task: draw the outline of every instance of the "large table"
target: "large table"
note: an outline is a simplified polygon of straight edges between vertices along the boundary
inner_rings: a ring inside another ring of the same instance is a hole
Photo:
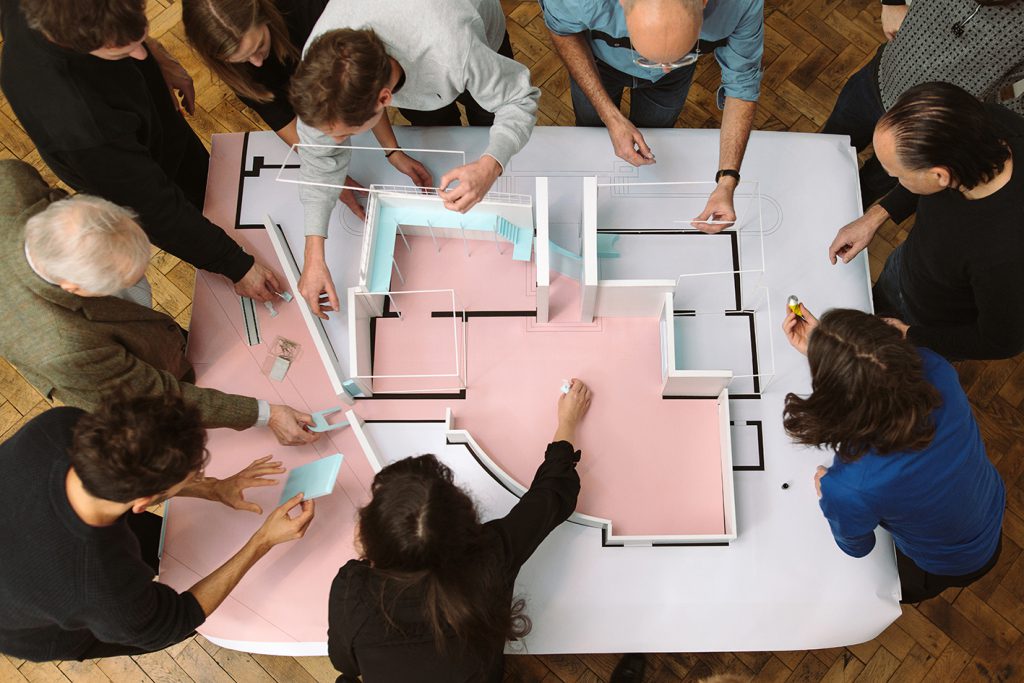
[[[783,311],[777,311],[772,330],[762,333],[761,347],[771,348],[774,376],[759,396],[731,400],[738,538],[728,545],[661,547],[606,547],[597,528],[567,522],[555,530],[521,571],[515,592],[526,597],[534,630],[515,650],[536,654],[575,652],[788,650],[842,646],[872,639],[901,614],[892,540],[880,529],[875,550],[863,559],[848,558],[836,547],[816,501],[812,479],[816,465],[829,463],[831,453],[793,446],[781,429],[784,395],[811,390],[806,360],[787,345],[778,327]],[[273,453],[291,467],[339,451],[346,456],[335,493],[318,501],[317,516],[303,540],[276,548],[250,572],[200,631],[218,645],[254,652],[294,655],[326,654],[327,590],[339,567],[357,554],[352,543],[356,508],[366,503],[373,470],[351,430],[335,431],[312,447],[281,448],[266,428],[244,431],[212,430],[210,475],[225,477],[265,453]],[[762,199],[764,283],[778,309],[788,293],[798,293],[817,313],[836,306],[870,309],[866,252],[847,265],[831,266],[826,252],[836,228],[860,214],[855,156],[846,137],[755,131],[743,167],[744,181],[755,180]],[[257,307],[263,344],[248,347],[238,299],[224,279],[200,272],[196,283],[189,351],[200,385],[251,395],[312,411],[339,405],[295,303],[277,305],[280,314],[272,319]],[[604,130],[538,127],[525,149],[513,159],[497,190],[528,193],[534,175],[550,176],[555,186],[574,187],[585,174],[606,182],[697,181],[712,175],[717,161],[718,131],[655,130],[644,133],[659,157],[656,165],[637,170],[614,158]],[[302,221],[296,186],[273,180],[289,151],[270,133],[215,135],[205,213],[266,264],[278,263],[261,223],[268,212],[282,226],[294,254],[301,258]],[[457,400],[373,400],[354,405],[385,462],[430,451],[449,465],[478,502],[485,518],[503,515],[517,499],[461,445],[445,442],[444,409],[460,410]],[[176,499],[169,509],[160,579],[182,591],[223,562],[262,522],[258,517],[199,500]],[[334,216],[327,254],[340,292],[355,281],[361,225],[340,206]],[[398,129],[403,147],[464,150],[470,160],[486,146],[486,129]],[[260,371],[269,343],[278,335],[298,341],[304,349],[283,383],[269,381]],[[355,152],[352,172],[365,184],[403,182],[376,152]],[[508,470],[521,482],[539,461],[544,442],[508,459]],[[552,230],[571,235],[575,206],[569,195],[552,204]],[[638,453],[604,453],[584,422],[580,439],[585,458],[639,458]],[[422,154],[436,176],[462,160],[452,155]],[[609,221],[667,221],[668,216],[637,217],[637,211],[619,212],[609,203]],[[278,487],[254,490],[250,496],[269,511],[281,493]],[[701,197],[680,199],[679,215],[688,218],[703,208]],[[610,492],[628,505],[631,491]],[[599,369],[586,379],[601,382]]]

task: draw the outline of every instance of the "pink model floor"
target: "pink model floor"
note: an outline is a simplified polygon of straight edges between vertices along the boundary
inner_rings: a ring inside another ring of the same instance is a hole
[[[723,529],[721,476],[715,401],[661,399],[658,321],[641,319],[602,319],[592,325],[569,324],[572,282],[561,279],[551,325],[540,326],[529,316],[471,316],[466,324],[467,390],[465,399],[406,399],[359,401],[354,409],[363,419],[442,419],[445,408],[452,407],[458,428],[469,430],[496,463],[527,486],[556,425],[554,408],[562,378],[575,376],[587,381],[595,393],[593,408],[581,428],[577,445],[583,451],[580,511],[613,520],[616,534],[722,533]],[[317,517],[303,541],[277,548],[251,571],[223,605],[200,630],[213,638],[239,641],[321,643],[326,639],[326,599],[332,578],[343,563],[354,556],[353,535],[355,509],[366,502],[373,472],[349,429],[331,433],[312,447],[281,448],[266,428],[237,432],[222,429],[210,431],[211,475],[226,476],[270,452],[291,468],[338,451],[346,456],[334,495],[318,500]],[[263,345],[247,347],[238,299],[225,279],[200,273],[194,299],[189,352],[201,384],[313,411],[338,405],[297,308],[299,302],[279,305],[276,319],[258,307]],[[401,289],[454,289],[464,310],[500,312],[534,310],[532,265],[515,262],[486,242],[473,245],[470,259],[455,243],[445,244],[438,254],[428,238],[413,238],[411,254],[401,245],[395,253],[406,282]],[[261,523],[263,517],[203,501],[176,498],[171,507],[160,579],[183,591],[227,559]],[[443,337],[451,354],[451,320],[426,317],[438,299],[423,299],[402,309],[406,319],[378,321],[374,369],[437,367]],[[237,199],[241,135],[216,136],[205,212],[265,264],[277,263],[264,231],[232,229]],[[278,334],[298,341],[304,349],[283,383],[271,382],[259,372],[268,345]],[[250,497],[268,511],[277,503],[280,487],[255,488]]]

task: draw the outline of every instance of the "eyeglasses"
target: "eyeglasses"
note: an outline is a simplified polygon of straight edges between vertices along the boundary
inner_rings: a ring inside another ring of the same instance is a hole
[[[701,53],[698,46],[694,52],[685,55],[676,61],[665,63],[658,63],[641,56],[635,54],[634,63],[640,67],[653,69],[672,70],[691,65],[697,62]]]

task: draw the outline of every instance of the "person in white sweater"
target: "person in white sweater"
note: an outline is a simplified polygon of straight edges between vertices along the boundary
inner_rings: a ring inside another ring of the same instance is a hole
[[[299,141],[328,147],[299,147],[302,180],[308,182],[299,189],[304,210],[306,242],[300,291],[314,313],[325,319],[328,312],[340,310],[337,294],[323,255],[329,219],[348,169],[351,151],[338,146],[354,135],[371,130],[383,148],[399,147],[385,110],[395,105],[415,125],[459,125],[456,101],[463,103],[471,125],[490,125],[489,143],[481,158],[447,172],[439,181],[446,208],[465,213],[483,198],[510,160],[527,142],[535,123],[539,90],[530,84],[529,69],[513,60],[499,0],[331,0],[314,28],[289,90],[298,120]],[[433,186],[432,176],[423,165],[400,150],[386,152],[390,162],[420,187]]]

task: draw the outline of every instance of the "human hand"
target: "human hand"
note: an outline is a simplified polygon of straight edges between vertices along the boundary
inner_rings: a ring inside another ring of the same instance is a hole
[[[814,478],[814,482],[817,495],[819,499],[822,497],[821,486],[821,479],[828,473],[828,469],[823,466],[818,466],[815,473]]]
[[[558,424],[553,441],[567,441],[571,443],[575,442],[575,434],[577,426],[589,409],[592,397],[592,393],[586,385],[580,379],[573,378],[570,383],[570,390],[559,397],[557,410],[558,418]]]
[[[500,164],[492,156],[485,155],[476,161],[456,168],[448,172],[441,178],[439,187],[441,191],[439,195],[444,201],[445,209],[464,213],[482,200],[502,171]],[[449,187],[457,180],[459,184],[454,187]]]
[[[185,68],[154,38],[149,38],[145,41],[147,47],[157,62],[176,108],[180,113],[183,107],[190,115],[195,114],[195,90],[193,80]]]
[[[909,5],[887,5],[883,4],[881,10],[881,19],[882,29],[887,41],[891,41],[899,30],[909,10]]]
[[[617,116],[606,126],[616,155],[620,158],[635,166],[649,165],[656,163],[655,157],[640,131],[624,116],[617,112]]]
[[[733,201],[735,186],[731,178],[727,181],[720,182],[710,196],[703,212],[696,217],[692,222],[693,227],[708,234],[715,234],[733,225],[736,218]],[[709,223],[704,221],[725,221],[728,223]]]
[[[211,494],[210,499],[220,502],[231,508],[262,514],[262,510],[259,505],[245,500],[244,495],[245,489],[252,487],[272,486],[277,484],[279,480],[266,478],[268,475],[281,474],[286,471],[279,461],[270,461],[272,455],[267,455],[254,461],[241,471],[227,478],[213,481],[210,488]]]
[[[829,259],[834,266],[837,262],[840,258],[844,263],[848,263],[869,245],[875,233],[888,217],[888,211],[875,204],[862,216],[849,223],[839,230],[829,248]]]
[[[339,196],[339,200],[360,220],[365,221],[366,217],[365,210],[358,200],[357,192],[351,189],[343,189]],[[365,189],[360,183],[349,176],[346,176],[344,183],[347,186]]]
[[[267,549],[279,544],[299,539],[304,536],[315,514],[315,506],[314,501],[302,501],[303,494],[300,492],[273,511],[253,536],[253,540],[259,545]],[[290,512],[297,507],[301,507],[301,511],[296,517],[291,517]]]
[[[273,301],[277,299],[277,293],[283,289],[275,273],[262,265],[258,262],[254,262],[254,264],[241,280],[234,284],[234,290],[237,295],[251,298],[257,301]]]
[[[308,431],[305,427],[314,425],[311,415],[297,411],[286,405],[270,405],[270,415],[268,426],[282,445],[301,445],[313,443],[320,438],[320,434]]]
[[[900,331],[901,334],[905,339],[910,326],[898,318],[884,317],[881,319],[886,323]]]
[[[307,259],[304,264],[299,283],[299,292],[314,315],[324,320],[328,319],[327,311],[341,311],[337,293],[330,273],[323,259],[311,260]]]
[[[806,356],[809,339],[813,331],[818,326],[818,320],[805,305],[801,303],[802,317],[797,315],[790,309],[783,323],[783,330],[790,344],[801,353]]]
[[[423,164],[409,156],[403,150],[398,150],[386,158],[396,169],[409,177],[417,187],[433,187],[433,182],[432,175]]]

